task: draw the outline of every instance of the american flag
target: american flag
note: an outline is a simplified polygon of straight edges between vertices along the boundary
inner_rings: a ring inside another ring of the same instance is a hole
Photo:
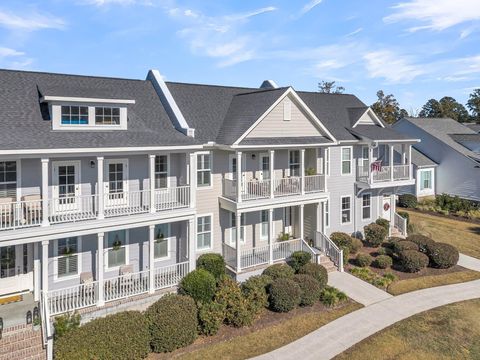
[[[382,169],[382,162],[380,161],[376,161],[372,162],[371,166],[371,170],[372,172],[375,171],[380,172]]]

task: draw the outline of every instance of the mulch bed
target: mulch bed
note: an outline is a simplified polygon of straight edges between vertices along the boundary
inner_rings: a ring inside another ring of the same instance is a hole
[[[157,360],[170,359],[176,356],[194,351],[210,345],[226,341],[238,336],[242,336],[265,328],[279,324],[285,321],[301,315],[332,311],[347,305],[351,302],[346,300],[346,302],[334,308],[329,308],[325,306],[320,302],[316,302],[312,307],[298,307],[287,313],[278,313],[266,309],[261,313],[259,317],[252,326],[248,327],[237,328],[225,325],[222,326],[216,335],[212,336],[200,336],[193,344],[170,353],[150,354],[148,358],[150,360]]]
[[[402,208],[398,207],[398,211],[406,210],[411,212],[415,212],[428,215],[444,218],[452,220],[461,221],[475,224],[480,225],[480,219],[472,219],[452,214],[447,215],[432,211],[410,208]]]

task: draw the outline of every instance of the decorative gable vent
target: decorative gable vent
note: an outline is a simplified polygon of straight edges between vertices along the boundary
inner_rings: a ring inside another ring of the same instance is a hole
[[[286,121],[290,121],[291,119],[291,109],[292,105],[290,100],[289,99],[285,99],[283,103],[283,120]]]

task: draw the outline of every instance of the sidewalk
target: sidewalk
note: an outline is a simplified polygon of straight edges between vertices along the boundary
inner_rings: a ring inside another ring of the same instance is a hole
[[[480,272],[480,260],[476,258],[464,254],[460,254],[459,257],[458,265],[468,269]]]

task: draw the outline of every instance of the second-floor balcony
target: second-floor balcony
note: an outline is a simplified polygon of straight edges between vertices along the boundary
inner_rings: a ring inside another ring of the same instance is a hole
[[[357,180],[362,182],[371,183],[378,183],[394,181],[401,181],[410,179],[410,165],[406,165],[380,166],[375,164],[370,166],[358,166],[357,171]]]

